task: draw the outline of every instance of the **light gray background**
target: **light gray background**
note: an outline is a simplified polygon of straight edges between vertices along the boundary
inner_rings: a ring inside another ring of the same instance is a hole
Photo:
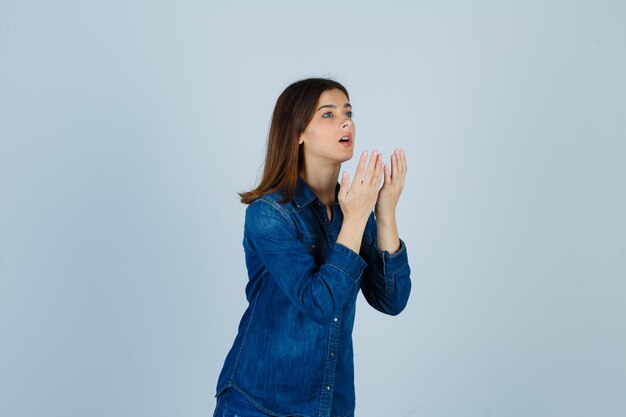
[[[360,296],[354,337],[358,417],[626,416],[626,163],[626,7],[622,1],[416,2],[219,2],[127,1],[0,1],[0,416],[211,416],[216,379],[245,307],[244,288],[247,279],[241,243],[244,209],[235,193],[253,187],[259,175],[271,113],[278,95],[291,81],[310,76],[330,76],[345,84],[351,94],[357,131],[355,154],[376,148],[388,158],[395,146],[406,149],[409,171],[398,214],[400,234],[407,244],[414,288],[406,311],[394,318],[375,312]],[[352,160],[344,166],[352,174],[356,165]]]

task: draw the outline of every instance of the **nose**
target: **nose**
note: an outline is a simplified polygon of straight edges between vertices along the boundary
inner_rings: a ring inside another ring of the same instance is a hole
[[[343,122],[342,120],[341,126],[342,128],[346,128],[350,126],[352,123],[351,119],[350,118],[346,118]]]

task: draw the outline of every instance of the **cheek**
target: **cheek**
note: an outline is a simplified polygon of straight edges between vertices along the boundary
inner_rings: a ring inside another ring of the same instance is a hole
[[[328,134],[325,129],[319,127],[315,127],[315,128],[310,129],[308,135],[308,139],[309,145],[316,146],[317,146],[323,143],[328,135]]]

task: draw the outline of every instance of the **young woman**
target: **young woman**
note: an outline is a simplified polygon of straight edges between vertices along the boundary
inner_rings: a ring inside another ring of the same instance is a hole
[[[362,152],[352,184],[346,172],[337,183],[342,163],[354,156],[355,128],[347,90],[335,80],[312,78],[296,82],[287,87],[277,100],[270,128],[263,176],[259,186],[248,192],[240,193],[241,201],[247,204],[243,237],[243,244],[249,280],[245,289],[249,304],[240,321],[237,335],[225,361],[217,383],[215,417],[299,416],[320,417],[348,417],[354,415],[355,401],[352,336],[356,299],[360,289],[370,306],[386,314],[397,315],[405,308],[411,288],[410,273],[405,244],[398,236],[395,211],[405,181],[406,161],[403,150],[396,150],[391,157],[391,167],[384,163],[380,154],[373,150],[368,163],[367,152]]]

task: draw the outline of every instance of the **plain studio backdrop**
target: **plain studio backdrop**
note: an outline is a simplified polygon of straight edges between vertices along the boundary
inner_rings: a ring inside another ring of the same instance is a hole
[[[387,160],[396,146],[405,150],[409,167],[398,211],[399,231],[407,246],[414,287],[407,307],[397,318],[377,313],[359,296],[354,334],[357,416],[492,417],[626,416],[626,4],[621,1],[338,2],[82,1],[1,1],[0,8],[0,416],[112,417],[211,416],[217,377],[246,305],[244,290],[247,279],[242,243],[244,209],[235,192],[250,189],[260,176],[271,113],[277,97],[288,84],[304,77],[329,76],[343,83],[350,91],[357,131],[355,153],[378,148]],[[353,176],[357,157],[342,167]]]

